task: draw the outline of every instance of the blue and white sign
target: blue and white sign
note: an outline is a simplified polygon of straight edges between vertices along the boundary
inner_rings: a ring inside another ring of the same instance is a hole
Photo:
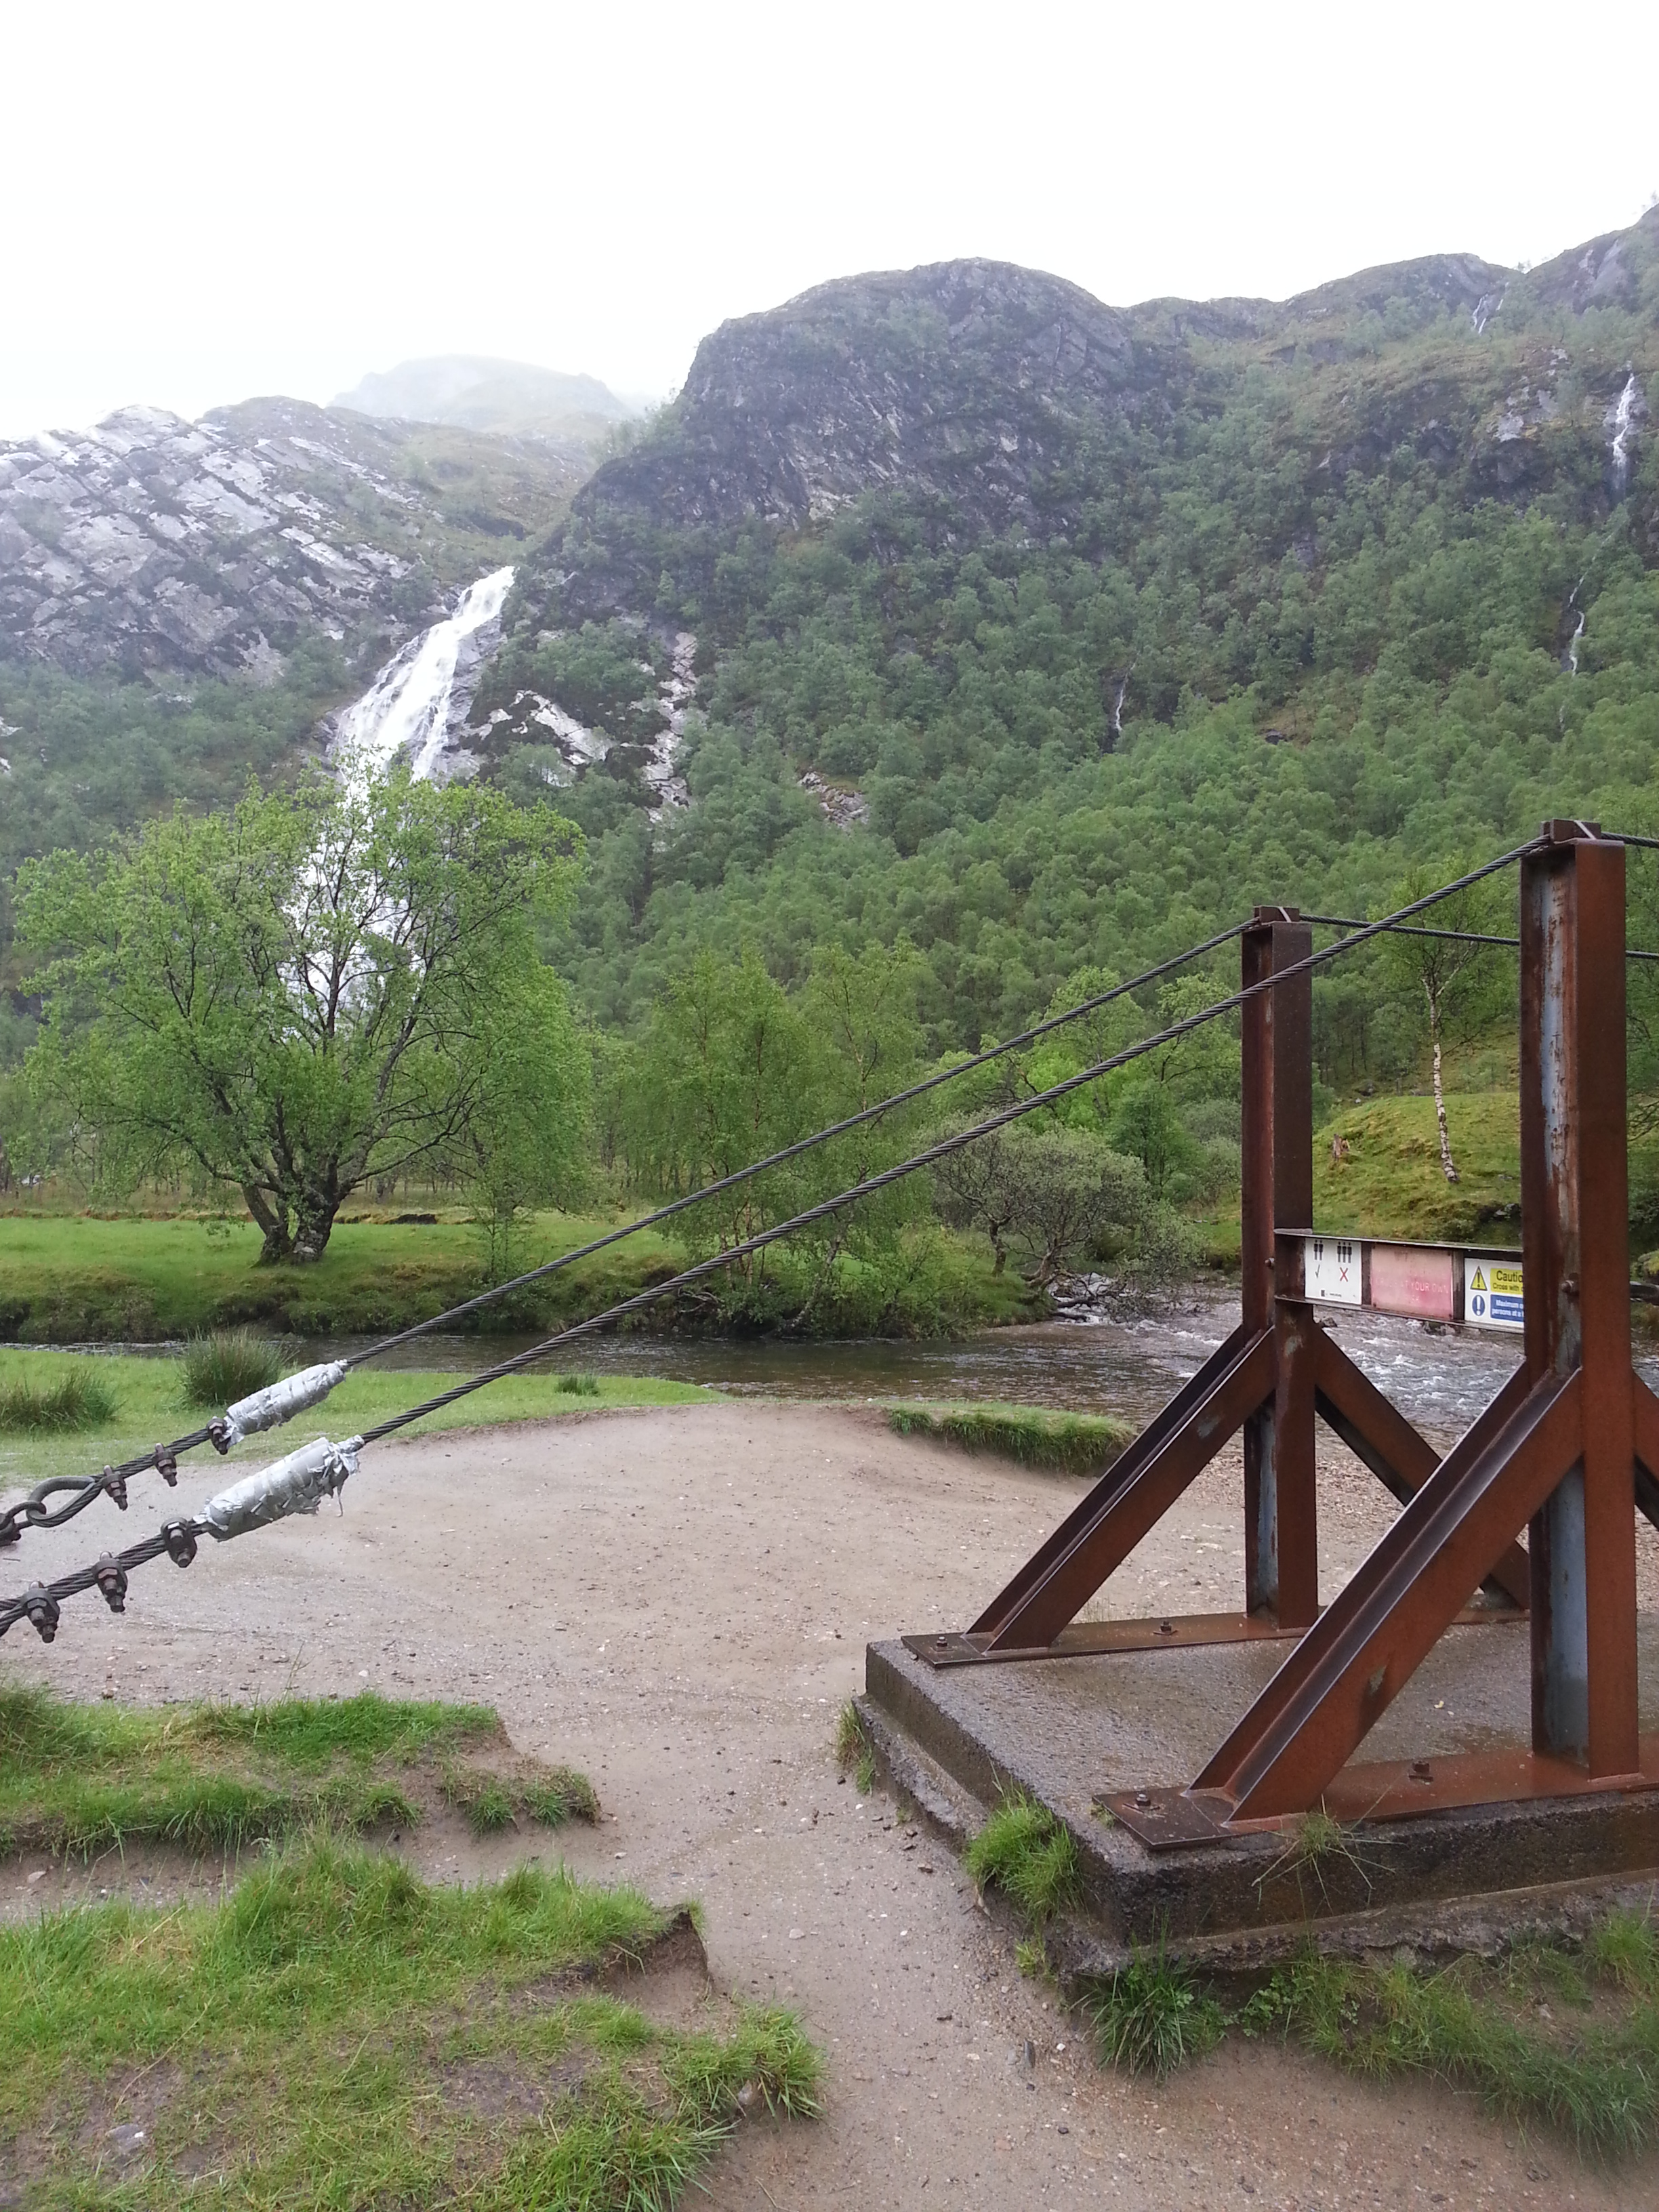
[[[1485,1328],[1519,1331],[1523,1328],[1522,1270],[1519,1261],[1465,1255],[1464,1312],[1467,1322]]]

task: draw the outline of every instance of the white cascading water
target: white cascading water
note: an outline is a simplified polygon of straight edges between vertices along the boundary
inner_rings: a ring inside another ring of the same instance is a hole
[[[1622,496],[1626,488],[1628,468],[1627,444],[1638,393],[1637,377],[1632,370],[1617,403],[1613,417],[1614,434],[1612,444],[1613,469],[1618,492]]]
[[[343,770],[367,781],[384,772],[398,757],[406,758],[416,780],[431,777],[445,748],[458,663],[465,641],[500,616],[515,573],[510,565],[488,574],[468,587],[452,615],[411,641],[380,671],[370,690],[339,716],[331,751]]]

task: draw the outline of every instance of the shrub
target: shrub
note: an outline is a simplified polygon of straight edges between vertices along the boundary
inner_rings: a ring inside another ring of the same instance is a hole
[[[189,1340],[182,1358],[184,1401],[188,1406],[216,1411],[278,1381],[284,1367],[278,1345],[244,1327],[210,1333]]]
[[[40,1387],[23,1378],[0,1385],[0,1431],[37,1435],[68,1433],[107,1426],[116,1416],[117,1401],[106,1382],[88,1363],[70,1367],[57,1382]]]

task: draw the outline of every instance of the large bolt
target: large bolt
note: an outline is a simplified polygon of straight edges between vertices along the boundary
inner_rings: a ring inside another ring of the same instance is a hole
[[[50,1643],[54,1639],[60,1616],[58,1601],[45,1586],[37,1584],[26,1591],[24,1601],[28,1618],[44,1642]]]

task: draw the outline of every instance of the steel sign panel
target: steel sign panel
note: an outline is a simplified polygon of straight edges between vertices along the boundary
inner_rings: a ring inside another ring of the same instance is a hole
[[[1499,1261],[1468,1255],[1465,1256],[1464,1312],[1468,1322],[1485,1328],[1520,1331],[1523,1326],[1522,1271],[1518,1255],[1514,1261]]]
[[[1453,1319],[1455,1281],[1454,1257],[1451,1250],[1376,1243],[1370,1246],[1370,1305],[1385,1312],[1446,1321]]]
[[[1357,1306],[1362,1304],[1361,1245],[1358,1240],[1339,1240],[1309,1236],[1304,1240],[1304,1293],[1312,1302]]]

